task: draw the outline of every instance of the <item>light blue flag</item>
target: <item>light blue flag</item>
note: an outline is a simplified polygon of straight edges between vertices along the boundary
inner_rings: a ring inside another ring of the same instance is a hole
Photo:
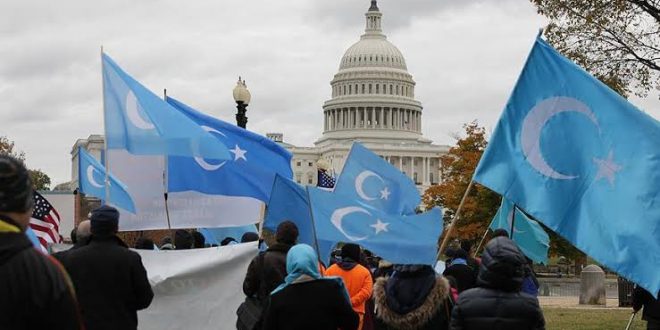
[[[403,215],[415,214],[415,210],[421,203],[420,194],[412,180],[399,170],[377,155],[358,143],[354,142],[335,187],[335,191],[390,214]]]
[[[273,141],[265,137],[199,112],[172,98],[166,97],[167,102],[181,113],[195,122],[205,130],[213,134],[220,143],[224,143],[232,154],[232,159],[225,161],[215,161],[197,157],[168,157],[168,192],[191,191],[196,191],[208,194],[219,195],[253,197],[267,203],[269,198],[276,173],[287,178],[292,178],[291,161],[292,154]]]
[[[79,147],[78,153],[79,167],[79,186],[80,192],[98,198],[104,202],[106,199],[106,194],[105,181],[106,171],[104,166],[82,148]],[[135,205],[130,195],[127,190],[126,186],[110,173],[109,178],[110,186],[109,191],[110,199],[109,203],[135,214],[136,210]]]
[[[221,160],[231,159],[226,146],[185,116],[181,114],[126,73],[106,54],[102,54],[103,73],[105,134],[108,149],[124,149],[133,154],[144,155],[160,155],[199,156]]]
[[[549,236],[537,222],[529,218],[525,213],[521,211],[510,202],[502,197],[502,202],[500,207],[493,219],[490,226],[490,230],[505,229],[527,257],[537,263],[541,263],[547,265],[549,244]],[[515,226],[513,236],[511,236],[511,226]]]
[[[299,233],[298,239],[298,243],[304,243],[316,248],[316,243],[314,237],[314,230],[311,219],[311,215],[306,191],[302,186],[291,180],[277,175],[273,184],[272,190],[266,211],[263,227],[275,233],[278,225],[284,221],[292,221],[297,225]]]
[[[256,225],[246,225],[244,226],[233,227],[215,228],[199,228],[198,230],[205,238],[205,243],[210,245],[214,244],[219,245],[225,238],[229,237],[233,238],[238,242],[240,242],[242,237],[245,233],[252,232],[257,233],[258,231]]]
[[[660,123],[637,108],[559,53],[539,37],[536,42],[476,171],[474,180],[501,194],[593,258],[602,264],[655,293],[660,290],[660,253],[648,253],[660,249]]]
[[[353,243],[358,244],[379,256],[395,264],[418,264],[435,265],[438,247],[438,239],[443,228],[442,219],[442,212],[440,208],[436,208],[421,214],[406,216],[386,214],[382,211],[355,200],[350,197],[308,186],[307,188],[318,240],[320,257],[323,262],[329,262],[330,254],[335,245],[340,242]]]

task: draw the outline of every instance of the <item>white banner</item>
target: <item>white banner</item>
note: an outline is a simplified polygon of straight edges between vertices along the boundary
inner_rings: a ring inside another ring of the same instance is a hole
[[[127,190],[134,202],[138,214],[133,214],[118,207],[120,212],[119,231],[125,231],[159,229],[168,228],[167,219],[165,209],[164,190],[165,192],[163,177],[165,162],[163,156],[143,156],[133,155],[124,150],[112,149],[107,152],[109,172],[126,185]]]
[[[168,207],[170,218],[172,228],[224,227],[233,227],[256,223],[260,222],[262,218],[261,211],[264,203],[257,199],[250,197],[215,195],[209,195],[193,191],[188,191],[184,192],[172,192],[168,193]]]
[[[150,307],[138,313],[139,319],[138,327],[142,330],[193,329],[235,329],[237,307],[246,299],[241,288],[249,263],[258,253],[257,242],[202,249],[163,251],[136,250],[141,256],[155,295]]]

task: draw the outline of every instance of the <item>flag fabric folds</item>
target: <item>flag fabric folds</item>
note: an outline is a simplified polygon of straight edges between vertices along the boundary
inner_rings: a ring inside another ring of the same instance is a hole
[[[275,232],[279,224],[285,221],[291,221],[297,225],[299,233],[298,239],[298,243],[303,243],[312,246],[316,246],[315,237],[307,195],[305,188],[290,179],[277,175],[273,184],[272,191],[264,219],[263,228]]]
[[[210,134],[185,116],[181,114],[126,73],[106,54],[102,54],[104,104],[105,136],[108,149],[124,149],[133,154],[148,155],[168,155],[205,157],[220,160],[230,159],[230,154],[226,147]]]
[[[420,194],[412,180],[399,170],[377,155],[358,143],[353,143],[345,164],[336,184],[335,191],[378,209],[388,214],[405,215],[415,214],[415,210],[421,202]]]
[[[292,178],[291,161],[292,154],[268,138],[254,133],[237,126],[206,115],[168,96],[165,100],[175,109],[215,137],[219,143],[225,144],[231,154],[231,159],[222,161],[211,160],[200,157],[176,157],[172,156],[168,158],[168,192],[195,191],[211,195],[243,196],[252,197],[264,202],[268,201],[271,192],[272,184],[276,174],[288,178]]]
[[[660,289],[660,254],[648,251],[660,251],[660,205],[657,201],[660,190],[660,123],[637,108],[559,53],[539,37],[536,41],[474,176],[474,180],[501,194],[599,262],[648,290],[657,293]]]
[[[502,202],[500,207],[493,219],[490,226],[490,230],[501,229],[505,229],[527,257],[537,263],[548,264],[549,236],[537,222],[529,218],[525,213],[521,211],[512,203],[504,198],[502,198]],[[511,236],[511,228],[514,227],[514,232]]]
[[[36,191],[33,192],[34,206],[29,224],[29,225],[36,235],[43,248],[47,250],[49,244],[58,243],[62,243],[62,238],[59,233],[60,217],[59,213],[55,209],[43,196]]]
[[[435,208],[425,213],[407,216],[387,214],[380,210],[360,202],[348,196],[326,191],[308,185],[307,189],[319,246],[319,258],[328,265],[331,251],[337,243],[342,242],[358,244],[385,259],[396,264],[421,264],[434,265],[438,248],[438,239],[442,230],[442,212],[439,208]]]
[[[78,150],[79,176],[79,186],[80,192],[97,198],[104,201],[106,200],[106,192],[105,181],[106,171],[104,166],[82,148],[80,146]],[[135,205],[124,184],[111,174],[108,174],[109,184],[110,204],[117,206],[132,213],[136,213]]]

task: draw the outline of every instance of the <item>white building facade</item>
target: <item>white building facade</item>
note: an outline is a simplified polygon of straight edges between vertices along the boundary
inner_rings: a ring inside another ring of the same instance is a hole
[[[440,157],[448,152],[449,146],[436,145],[422,136],[422,104],[415,99],[415,82],[407,69],[405,59],[397,47],[388,41],[381,28],[382,15],[375,1],[371,1],[371,6],[367,12],[365,33],[345,53],[340,62],[339,70],[331,81],[331,98],[323,104],[323,133],[313,147],[300,147],[285,143],[283,133],[268,133],[268,137],[277,142],[293,153],[291,164],[295,181],[302,184],[317,185],[317,162],[324,160],[335,174],[340,173],[353,142],[359,142],[400,170],[414,181],[421,192],[440,181]],[[91,134],[87,139],[78,139],[72,149],[72,181],[61,185],[61,189],[77,188],[78,168],[78,147],[82,147],[100,160],[104,136]]]
[[[323,134],[315,143],[315,147],[299,147],[284,143],[282,133],[268,133],[269,138],[279,142],[293,153],[292,166],[295,180],[302,184],[317,184],[317,161],[324,160],[330,164],[335,173],[340,173],[352,143],[356,141],[361,143],[399,169],[414,181],[421,191],[440,181],[440,157],[448,151],[448,146],[435,145],[429,140],[424,138],[421,133],[423,108],[421,103],[415,99],[415,82],[412,76],[407,70],[405,59],[397,47],[388,41],[381,28],[382,16],[376,1],[371,1],[371,5],[366,14],[366,25],[365,32],[355,44],[348,48],[340,62],[339,70],[331,81],[331,98],[323,104]]]

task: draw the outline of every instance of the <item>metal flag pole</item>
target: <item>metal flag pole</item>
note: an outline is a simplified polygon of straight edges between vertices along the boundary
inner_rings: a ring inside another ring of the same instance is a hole
[[[108,136],[106,126],[105,117],[107,109],[106,110],[105,79],[106,77],[103,62],[103,47],[101,44],[102,75],[102,88],[103,110],[103,121],[105,134],[104,141],[104,156],[103,158],[105,169],[104,187],[105,193],[105,204],[109,204],[110,191],[109,188],[109,165],[108,142]],[[80,154],[78,156],[80,159]]]
[[[632,324],[634,318],[637,312],[633,312],[631,316],[625,329],[625,330],[629,330]]]
[[[168,203],[168,158],[166,154],[164,157],[163,184],[164,188],[164,194],[165,212],[167,221],[168,229],[170,233],[171,238],[174,239],[171,226],[169,210]],[[164,97],[163,98],[166,102],[167,98],[167,90],[164,88],[163,93]]]
[[[515,216],[517,208],[516,204],[513,204],[513,210],[511,219],[510,238],[512,241],[515,230],[515,221],[516,217]]]
[[[460,218],[461,211],[463,207],[469,193],[474,185],[474,181],[470,181],[470,182],[465,192],[459,205],[453,220],[450,225],[441,244],[440,248],[436,257],[437,260],[445,249],[450,237],[451,237]]]

